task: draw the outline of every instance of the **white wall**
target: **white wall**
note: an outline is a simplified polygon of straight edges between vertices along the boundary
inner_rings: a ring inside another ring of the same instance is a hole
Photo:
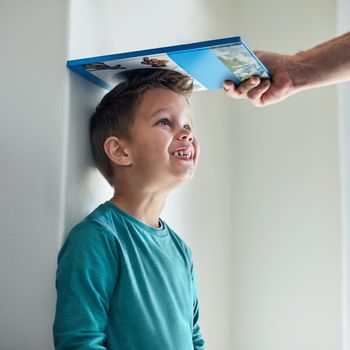
[[[340,140],[341,167],[342,209],[342,229],[343,277],[343,288],[342,292],[343,310],[343,336],[344,350],[350,350],[350,284],[350,219],[349,221],[350,213],[350,153],[350,119],[349,121],[350,109],[349,97],[350,93],[350,83],[345,84],[341,84],[338,89],[339,93],[338,103],[339,107]]]
[[[1,115],[0,122],[0,162],[1,166],[0,187],[0,350],[46,350],[52,348],[52,339],[51,328],[54,312],[54,302],[55,298],[54,281],[57,252],[60,245],[58,238],[63,230],[63,180],[65,137],[67,130],[68,102],[68,76],[65,66],[67,51],[67,5],[65,1],[54,1],[40,0],[26,1],[0,1],[1,74],[0,85]]]
[[[350,113],[350,82],[338,85],[338,92],[339,123],[340,137],[341,172],[342,206],[342,233],[343,261],[343,338],[344,350],[350,350],[350,262],[350,176],[350,121],[349,117]],[[350,0],[338,0],[337,24],[338,34],[350,31]]]
[[[280,104],[263,109],[254,109],[244,103],[233,105],[232,131],[233,173],[233,258],[232,262],[234,298],[232,308],[233,348],[249,349],[340,349],[342,345],[341,322],[341,244],[339,167],[336,87],[330,87],[297,95]],[[330,38],[335,35],[335,3],[328,1],[303,1],[283,2],[271,1],[250,17],[248,2],[241,11],[243,19],[258,23],[251,26],[244,26],[244,21],[237,25],[247,33],[255,47],[289,53],[308,48]],[[262,18],[272,18],[268,22]]]
[[[192,99],[192,110],[195,126],[202,148],[200,164],[195,179],[171,197],[164,214],[165,219],[174,226],[192,247],[197,268],[202,309],[202,327],[209,349],[241,349],[245,350],[266,349],[341,349],[341,234],[338,138],[336,91],[335,87],[301,94],[281,104],[264,109],[255,109],[247,103],[240,103],[227,99],[221,91],[197,93]],[[70,58],[76,58],[171,45],[241,34],[252,47],[288,52],[293,52],[310,47],[335,35],[335,4],[329,0],[307,2],[299,0],[288,3],[270,0],[262,8],[259,2],[205,1],[180,1],[170,4],[155,0],[144,3],[133,1],[122,5],[106,1],[76,1],[72,3]],[[90,82],[80,82],[87,87],[89,106],[92,100]],[[94,188],[96,177],[90,177],[90,188]],[[87,200],[83,194],[75,198],[83,203]],[[85,117],[79,111],[79,126]]]
[[[343,339],[344,343],[344,350],[350,350],[350,344],[350,273],[350,202],[350,156],[349,152],[350,148],[350,119],[349,121],[350,109],[349,97],[350,93],[350,83],[339,85],[340,133],[341,170],[342,188],[342,243],[343,251],[343,291],[342,295],[343,299],[343,329],[344,335]]]
[[[51,331],[55,303],[54,280],[57,252],[68,230],[98,204],[112,195],[109,187],[93,167],[88,142],[88,117],[104,92],[78,76],[71,73],[69,86],[65,67],[67,39],[69,33],[69,59],[239,35],[244,37],[251,47],[291,52],[309,47],[335,34],[335,5],[331,0],[282,2],[269,0],[263,4],[257,2],[180,0],[170,4],[161,0],[121,2],[109,0],[71,0],[69,12],[65,2],[34,0],[29,3],[21,1],[1,1],[0,29],[2,52],[1,98],[3,110],[0,129],[1,161],[0,310],[0,350],[46,350],[52,348]],[[336,91],[334,87],[300,94],[281,104],[264,109],[255,109],[247,103],[229,100],[221,91],[197,93],[192,100],[192,113],[202,149],[201,159],[195,179],[170,197],[164,216],[191,245],[197,268],[202,310],[202,327],[209,349],[275,350],[292,349],[341,350],[341,222]]]
[[[283,345],[283,349],[303,348],[341,349],[341,312],[340,297],[341,265],[339,187],[339,168],[337,150],[337,130],[334,97],[334,91],[329,90],[303,94],[276,107],[245,114],[244,107],[236,108],[232,126],[232,152],[234,172],[233,176],[232,227],[233,239],[232,262],[234,298],[232,308],[233,324],[233,341],[237,348],[256,349],[276,349]],[[327,96],[334,100],[330,104]]]

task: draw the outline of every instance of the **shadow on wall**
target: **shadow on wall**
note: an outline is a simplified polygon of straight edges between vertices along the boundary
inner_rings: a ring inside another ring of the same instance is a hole
[[[109,185],[99,173],[94,164],[92,156],[89,135],[89,121],[94,109],[106,91],[96,86],[84,79],[71,72],[70,73],[70,94],[69,125],[68,146],[66,162],[67,162],[67,169],[65,177],[66,194],[65,197],[65,230],[63,240],[71,228],[81,220],[101,203],[112,195],[112,190]]]

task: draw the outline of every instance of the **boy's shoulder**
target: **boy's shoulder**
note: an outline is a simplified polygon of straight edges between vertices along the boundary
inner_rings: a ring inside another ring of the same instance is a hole
[[[166,226],[168,231],[170,232],[173,239],[174,240],[177,242],[182,249],[182,250],[186,251],[187,254],[191,256],[192,254],[191,248],[189,247],[182,237],[169,226],[166,222],[162,220],[162,224]]]
[[[66,242],[72,239],[87,239],[92,236],[96,237],[100,235],[106,236],[111,235],[108,233],[112,233],[111,224],[112,226],[111,210],[106,203],[101,204],[83,219],[77,224],[71,228],[66,238]]]

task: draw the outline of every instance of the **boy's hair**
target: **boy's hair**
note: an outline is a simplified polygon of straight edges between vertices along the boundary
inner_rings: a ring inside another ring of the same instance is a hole
[[[102,98],[90,120],[90,138],[94,160],[97,167],[102,174],[112,186],[113,172],[112,165],[104,150],[104,143],[107,138],[111,136],[115,136],[119,138],[129,139],[131,127],[133,123],[137,108],[142,100],[143,95],[147,90],[157,88],[169,89],[183,96],[187,99],[191,94],[193,87],[193,80],[188,76],[172,70],[156,69],[141,69],[124,73],[126,80],[116,86]]]

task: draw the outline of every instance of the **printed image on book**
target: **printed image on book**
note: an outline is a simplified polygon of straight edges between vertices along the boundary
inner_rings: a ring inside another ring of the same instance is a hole
[[[92,63],[83,65],[83,67],[98,78],[104,81],[111,86],[114,86],[124,80],[126,71],[141,69],[154,69],[152,68],[175,70],[183,74],[188,74],[184,70],[173,61],[165,54],[154,55],[123,59],[101,62]],[[205,88],[194,78],[194,91],[205,90]]]
[[[232,80],[235,84],[238,84],[254,75],[268,79],[270,75],[268,71],[243,41],[240,36],[228,38],[160,48],[116,54],[112,55],[73,60],[67,62],[67,66],[74,71],[84,77],[101,87],[109,90],[126,78],[128,72],[143,69],[167,69],[179,71],[180,73],[190,75],[194,81],[194,91],[217,89],[222,88],[223,81],[226,79]]]

